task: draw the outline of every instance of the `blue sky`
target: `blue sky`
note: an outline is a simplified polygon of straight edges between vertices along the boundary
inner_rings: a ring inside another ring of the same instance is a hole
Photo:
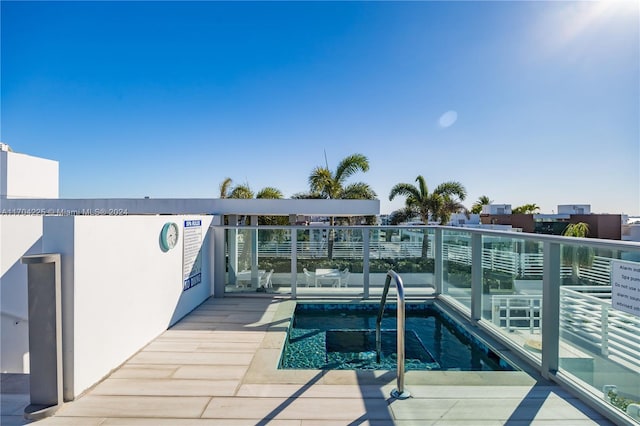
[[[314,167],[325,164],[324,151],[331,169],[345,156],[359,152],[369,157],[370,171],[351,178],[350,182],[365,181],[378,193],[383,214],[403,206],[403,198],[388,202],[390,187],[399,182],[413,183],[422,174],[432,189],[443,181],[458,180],[466,186],[468,207],[482,194],[498,203],[539,205],[544,213],[556,211],[558,204],[592,204],[592,212],[640,215],[640,18],[637,2],[256,2],[1,2],[1,139],[16,151],[60,161],[60,195],[64,198],[124,197],[219,197],[219,184],[227,176],[256,190],[269,186],[277,187],[287,196],[308,190],[307,178]]]

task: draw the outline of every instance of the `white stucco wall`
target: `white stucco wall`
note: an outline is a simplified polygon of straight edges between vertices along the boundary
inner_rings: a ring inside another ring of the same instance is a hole
[[[22,256],[41,252],[42,222],[42,216],[0,215],[0,309],[1,317],[0,340],[0,371],[10,373],[29,373],[27,282],[27,267],[20,262]]]
[[[65,379],[72,383],[64,394],[76,396],[97,382],[211,295],[210,274],[209,226],[213,216],[71,216],[61,217],[49,216],[44,218],[43,252],[61,252],[63,260],[62,278],[63,284],[63,332],[66,336],[63,344],[65,356]],[[182,287],[183,235],[183,223],[185,219],[202,219],[203,282],[184,292]],[[178,245],[173,249],[163,253],[159,243],[162,226],[169,221],[179,224],[181,230]]]
[[[59,165],[57,161],[41,158],[13,152],[2,151],[0,162],[0,197],[15,198],[58,198],[59,194]]]

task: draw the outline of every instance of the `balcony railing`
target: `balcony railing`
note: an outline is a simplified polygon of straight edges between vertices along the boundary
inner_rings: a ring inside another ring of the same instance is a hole
[[[519,277],[536,276],[542,276],[543,268],[543,253],[525,253],[507,252],[495,249],[482,249],[483,268],[509,273]],[[398,258],[422,258],[422,243],[409,241],[395,242],[371,241],[369,247],[371,259]],[[599,256],[595,256],[592,264],[588,266],[579,266],[580,274],[594,283],[608,285],[611,271],[611,259]],[[268,257],[275,258],[291,258],[291,242],[282,242],[272,241],[267,243],[258,244],[258,256],[262,258]],[[324,242],[298,242],[297,247],[297,259],[308,259],[324,258],[328,256],[328,244]],[[465,265],[472,265],[472,253],[470,247],[443,244],[443,255],[445,260]],[[364,251],[364,246],[362,242],[342,242],[338,241],[333,244],[333,259],[361,257]],[[561,276],[566,277],[572,274],[571,266],[561,267]],[[433,259],[433,237],[426,256]],[[238,251],[244,250],[244,242],[238,242]]]
[[[622,408],[632,407],[628,416],[620,412],[620,423],[629,422],[640,400],[640,317],[616,308],[612,303],[612,264],[626,260],[640,273],[640,244],[635,243],[463,228],[462,227],[291,227],[283,228],[261,227],[226,228],[227,291],[252,291],[233,286],[233,274],[243,269],[255,271],[274,269],[273,283],[276,290],[290,294],[294,297],[321,291],[325,294],[370,297],[382,289],[386,271],[392,268],[402,276],[407,288],[407,295],[434,288],[438,300],[456,309],[470,320],[506,344],[540,370],[543,376],[569,386],[589,401],[612,401],[611,395],[603,395],[603,389],[616,389],[617,395],[613,400],[626,401]],[[347,285],[324,288],[306,287],[302,268],[310,270],[317,268],[349,269],[350,277]]]

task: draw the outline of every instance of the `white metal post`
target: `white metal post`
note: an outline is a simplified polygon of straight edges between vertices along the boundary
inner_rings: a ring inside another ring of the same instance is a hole
[[[446,291],[445,284],[443,278],[443,232],[442,228],[437,227],[439,228],[435,228],[434,245],[435,243],[434,252],[434,283],[436,294],[442,294]],[[428,238],[428,232],[426,236]]]
[[[212,295],[216,298],[220,298],[224,297],[225,289],[226,262],[225,239],[227,232],[222,226],[222,216],[214,216],[212,220],[212,225],[210,229],[211,238],[210,249],[211,268],[209,269],[213,271],[210,274],[212,282],[210,283]]]
[[[234,227],[227,230],[228,259],[228,273],[229,275],[228,280],[230,285],[236,285],[236,277],[238,270],[238,217],[237,215],[228,215],[228,224]]]
[[[545,241],[543,251],[543,285],[542,308],[542,376],[548,379],[558,371],[559,365],[559,344],[560,312],[560,282],[561,260],[561,248],[559,243]]]
[[[363,293],[363,298],[369,298],[370,290],[369,269],[370,271],[370,235],[371,231],[368,229],[363,229]]]
[[[482,282],[483,278],[482,273],[482,235],[478,233],[473,233],[471,237],[472,258],[471,279],[471,319],[474,321],[478,321],[482,319],[482,303],[483,293]]]
[[[292,298],[296,298],[297,294],[297,232],[298,232],[297,228],[292,228],[291,231],[291,290],[291,294]]]
[[[601,354],[607,358],[609,354],[608,345],[608,338],[609,306],[605,305],[601,305],[601,320],[600,318],[601,324]]]
[[[250,236],[251,248],[251,287],[255,288],[259,287],[259,283],[260,279],[258,271],[258,229],[256,228],[249,232]],[[252,215],[251,218],[251,226],[257,226],[258,216]]]

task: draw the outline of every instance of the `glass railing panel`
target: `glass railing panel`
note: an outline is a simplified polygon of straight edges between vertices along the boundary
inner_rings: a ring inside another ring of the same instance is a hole
[[[274,292],[287,294],[291,292],[291,249],[292,251],[291,237],[292,233],[290,228],[274,228],[262,229],[258,228],[258,256],[257,261],[260,280],[259,287],[254,289],[254,291],[261,292]]]
[[[350,227],[332,227],[311,226],[304,228],[299,228],[297,234],[297,295],[333,293],[343,295],[347,294],[360,295],[363,291],[363,270],[364,252],[363,229]]]
[[[442,294],[452,297],[458,302],[470,310],[471,308],[471,285],[472,277],[471,273],[472,263],[472,258],[471,235],[469,232],[456,231],[448,229],[443,229],[443,235],[442,240],[443,244],[442,251],[443,275]]]
[[[536,358],[541,358],[541,333],[543,265],[543,243],[538,241],[493,234],[495,235],[482,235],[482,318],[490,322],[507,338],[513,341],[517,346],[526,348]]]
[[[560,290],[560,353],[559,366],[562,373],[569,374],[585,384],[595,393],[623,411],[632,403],[640,404],[640,251],[609,250],[585,244],[567,244],[561,247],[562,283]]]
[[[402,277],[406,293],[412,295],[431,293],[434,285],[434,228],[411,226],[409,227],[387,227],[377,228],[370,231],[369,264],[370,295],[375,296],[381,294],[384,286],[387,272],[392,269]]]
[[[255,267],[258,257],[258,231],[254,228],[230,228],[226,230],[225,246],[226,256],[225,292],[255,292],[260,285],[260,280],[259,267]]]

